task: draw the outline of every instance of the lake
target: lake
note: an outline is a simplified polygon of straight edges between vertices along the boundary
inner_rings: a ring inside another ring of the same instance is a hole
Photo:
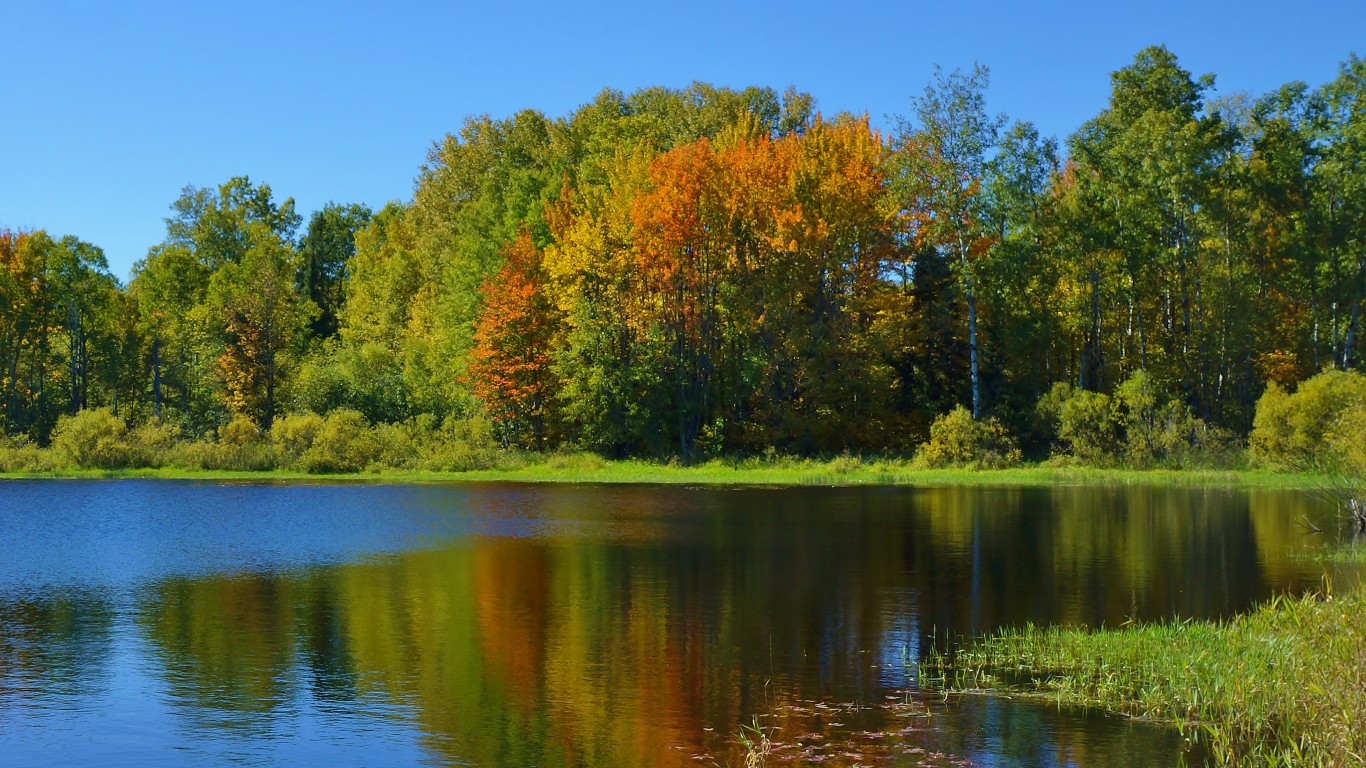
[[[614,768],[744,765],[744,739],[767,733],[775,747],[768,765],[1170,766],[1182,752],[1181,738],[1154,726],[995,697],[941,698],[918,688],[915,661],[938,642],[1028,622],[1096,626],[1173,617],[1225,618],[1273,595],[1317,587],[1324,574],[1309,556],[1332,541],[1333,507],[1307,493],[1145,487],[744,489],[574,485],[336,485],[37,480],[0,482],[0,765],[93,765],[401,766],[444,765]]]

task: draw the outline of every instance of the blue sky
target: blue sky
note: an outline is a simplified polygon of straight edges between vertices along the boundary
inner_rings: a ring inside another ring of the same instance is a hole
[[[162,237],[168,207],[185,185],[212,186],[240,174],[271,185],[278,200],[292,196],[304,217],[329,201],[370,204],[410,199],[414,177],[430,146],[472,114],[503,116],[527,107],[560,117],[607,87],[684,86],[695,79],[739,88],[750,84],[810,91],[824,112],[867,112],[878,125],[891,113],[905,113],[937,63],[948,69],[982,62],[993,71],[988,105],[1063,138],[1105,105],[1111,73],[1147,44],[1165,44],[1195,73],[1215,72],[1218,92],[1265,92],[1287,81],[1327,82],[1350,53],[1366,54],[1366,2],[1359,0],[1284,2],[1098,2],[770,3],[688,2],[657,9],[649,3],[583,1],[578,3],[302,2],[176,3],[0,0],[0,227],[72,234],[103,247],[119,278]]]

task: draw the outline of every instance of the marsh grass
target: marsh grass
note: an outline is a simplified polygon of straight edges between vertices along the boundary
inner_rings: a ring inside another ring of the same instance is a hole
[[[1096,708],[1176,725],[1193,741],[1204,742],[1213,761],[1220,765],[1355,766],[1366,762],[1366,594],[1359,590],[1336,596],[1326,584],[1320,593],[1274,599],[1254,612],[1222,622],[1179,621],[1097,630],[1027,627],[1005,630],[971,643],[948,656],[933,656],[922,666],[922,681],[938,681],[951,690],[1006,690],[1045,696],[1062,705]]]
[[[773,743],[770,738],[771,728],[765,728],[761,726],[756,716],[750,725],[742,725],[738,738],[745,751],[744,764],[745,768],[765,768],[769,756],[773,750]]]

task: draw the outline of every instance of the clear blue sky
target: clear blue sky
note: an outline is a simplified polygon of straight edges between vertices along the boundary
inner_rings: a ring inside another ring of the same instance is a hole
[[[113,273],[125,280],[133,263],[164,236],[164,216],[184,185],[214,186],[237,174],[270,184],[278,200],[292,196],[304,217],[329,201],[368,203],[410,199],[414,177],[430,146],[472,114],[507,115],[524,107],[562,116],[607,87],[684,86],[695,79],[733,87],[794,85],[814,95],[822,112],[866,112],[880,125],[923,89],[936,63],[948,69],[982,62],[993,71],[988,105],[1063,139],[1107,103],[1110,72],[1125,65],[1146,44],[1166,44],[1193,73],[1214,72],[1219,93],[1262,93],[1294,79],[1322,85],[1352,51],[1366,56],[1366,4],[1363,0],[1243,1],[1020,2],[762,3],[695,1],[657,9],[640,2],[486,2],[474,7],[452,2],[118,2],[74,0],[0,1],[0,227],[74,235],[105,248]]]

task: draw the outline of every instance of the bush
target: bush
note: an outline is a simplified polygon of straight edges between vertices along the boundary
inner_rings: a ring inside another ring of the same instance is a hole
[[[917,451],[917,465],[933,468],[954,467],[997,468],[1016,463],[1021,459],[1020,449],[1003,425],[995,419],[975,420],[967,409],[960,405],[947,414],[937,417],[930,427],[930,439]]]
[[[140,467],[160,467],[165,465],[174,453],[180,434],[180,429],[175,425],[153,418],[128,433],[128,440],[131,464]]]
[[[1124,459],[1129,466],[1141,468],[1153,467],[1188,468],[1195,466],[1223,466],[1232,463],[1236,450],[1230,434],[1196,417],[1189,406],[1178,400],[1170,400],[1159,407],[1159,393],[1151,377],[1140,369],[1118,387],[1113,399],[1114,419],[1124,433]]]
[[[290,385],[288,399],[297,410],[329,413],[340,408],[355,408],[372,423],[397,422],[409,414],[402,360],[383,344],[366,343],[356,347],[339,345],[333,341],[307,356],[302,362]]]
[[[132,453],[128,440],[126,423],[107,408],[82,410],[73,416],[64,416],[59,419],[52,436],[52,447],[61,458],[73,466],[84,468],[116,469],[132,466]]]
[[[106,408],[83,410],[73,416],[65,416],[60,419],[53,433],[52,448],[54,455],[69,465],[84,468],[115,469],[162,466],[173,452],[179,435],[179,429],[173,425],[154,419],[134,429],[129,429],[125,421]],[[30,452],[28,456],[40,468],[46,463],[58,463],[50,459],[43,461]]]
[[[1301,382],[1294,394],[1287,394],[1278,386],[1272,383],[1258,401],[1253,430],[1249,440],[1253,459],[1270,466],[1294,469],[1317,465],[1339,457],[1332,454],[1331,436],[1342,432],[1339,424],[1353,409],[1366,406],[1366,376],[1359,373],[1329,370]]]
[[[1249,453],[1257,463],[1273,466],[1288,460],[1292,454],[1293,430],[1290,423],[1292,407],[1290,394],[1275,381],[1271,381],[1255,406],[1253,429],[1249,436]]]
[[[298,459],[298,467],[309,473],[344,473],[359,472],[370,467],[380,455],[380,448],[373,432],[361,412],[349,409],[340,409],[326,415],[311,445]]]
[[[1069,454],[1084,463],[1101,466],[1113,463],[1120,446],[1119,425],[1115,422],[1111,399],[1102,393],[1070,388],[1059,406],[1057,419],[1059,440]]]
[[[1164,438],[1162,427],[1159,423],[1158,395],[1155,384],[1146,371],[1139,369],[1117,387],[1111,401],[1113,421],[1124,436],[1124,454],[1129,463],[1140,466],[1150,463],[1159,451],[1159,444]]]
[[[1128,438],[1127,459],[1133,466],[1156,466],[1173,469],[1203,467],[1230,467],[1241,463],[1238,443],[1230,433],[1194,416],[1189,406],[1177,401],[1171,401],[1156,411],[1151,427],[1136,445],[1132,435]]]
[[[1366,478],[1366,403],[1355,403],[1343,409],[1336,421],[1326,434],[1326,439],[1333,462],[1339,470],[1358,478]]]
[[[864,465],[861,457],[851,454],[846,451],[828,462],[825,466],[826,470],[837,475],[849,474],[857,471]]]
[[[270,446],[261,430],[254,421],[246,415],[238,414],[227,423],[218,428],[218,445],[219,469],[247,471],[259,471],[273,469],[275,465]]]
[[[201,441],[180,444],[171,453],[171,461],[179,466],[195,469],[242,471],[263,471],[275,468],[274,453],[256,423],[246,415],[238,415],[217,429],[217,441]]]
[[[375,466],[393,469],[411,469],[417,461],[420,430],[412,421],[401,424],[393,424],[383,423],[374,425],[372,429],[376,452],[374,462]]]
[[[601,456],[590,452],[568,452],[551,454],[546,461],[546,466],[551,469],[559,471],[582,473],[589,473],[601,470],[606,467],[606,463]]]
[[[24,473],[54,471],[60,468],[61,462],[53,452],[41,449],[23,437],[13,438],[0,432],[0,472],[9,473]]]
[[[271,443],[275,453],[277,464],[284,467],[292,467],[297,465],[299,458],[311,448],[323,424],[323,418],[316,413],[308,412],[299,414],[291,414],[276,419],[271,428],[270,435]]]
[[[1056,384],[1039,402],[1036,409],[1041,432],[1055,436],[1056,448],[1080,463],[1096,466],[1104,466],[1121,463],[1138,468],[1164,467],[1179,468],[1229,466],[1237,463],[1240,452],[1231,434],[1196,417],[1188,405],[1174,398],[1163,403],[1160,391],[1148,373],[1140,369],[1118,386],[1113,397],[1100,393],[1076,389],[1066,384]]]
[[[495,468],[499,463],[502,454],[494,436],[492,422],[480,412],[463,418],[448,417],[430,441],[423,467],[430,470],[460,472]]]

